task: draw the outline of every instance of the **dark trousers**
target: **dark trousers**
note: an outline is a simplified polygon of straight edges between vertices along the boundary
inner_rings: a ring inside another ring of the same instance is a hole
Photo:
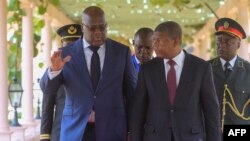
[[[173,134],[173,131],[171,129],[171,141],[175,141]]]
[[[83,140],[81,141],[96,141],[95,128],[95,124],[93,123],[88,123],[85,130],[84,137],[83,135]]]

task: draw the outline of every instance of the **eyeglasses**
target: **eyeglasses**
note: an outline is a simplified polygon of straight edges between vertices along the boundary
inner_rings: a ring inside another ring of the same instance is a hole
[[[83,23],[84,26],[88,28],[88,30],[91,30],[89,31],[94,32],[98,29],[101,31],[105,31],[107,27],[107,26],[106,22],[105,24],[93,25],[87,25]]]

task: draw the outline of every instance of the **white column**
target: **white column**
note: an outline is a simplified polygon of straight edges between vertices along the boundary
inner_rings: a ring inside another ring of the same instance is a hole
[[[25,133],[26,127],[11,127],[12,132],[13,130],[12,139],[11,137],[12,140],[25,141]]]
[[[42,30],[42,38],[44,42],[43,50],[44,54],[45,66],[46,69],[49,65],[50,67],[51,60],[50,62],[52,43],[52,39],[51,34],[52,36],[51,24],[51,20],[48,14],[45,14],[44,19],[45,17],[45,26]]]
[[[249,35],[249,15],[248,0],[241,0],[238,2],[239,6],[239,12],[237,16],[237,19],[238,21],[241,25],[245,31],[247,36]],[[241,46],[238,53],[240,57],[245,58],[243,59],[249,60],[249,44],[245,38],[243,41],[242,39]]]
[[[203,38],[203,44],[204,52],[203,56],[204,54],[203,58],[204,60],[208,60],[212,58],[210,58],[211,56],[211,52],[208,51],[211,49],[211,39],[209,31],[206,31],[205,36],[204,40]]]
[[[200,57],[205,60],[208,60],[209,56],[209,52],[208,52],[210,47],[209,44],[211,43],[207,43],[211,40],[207,39],[207,34],[206,33],[202,35],[200,39],[200,48],[201,46],[200,51]]]
[[[32,27],[33,29],[32,15],[32,11],[31,4],[29,3],[22,3],[23,9],[25,11],[26,15],[22,17],[22,35],[23,33],[22,40],[22,84],[24,92],[23,91],[22,104],[22,120],[24,124],[29,124],[34,122],[33,105],[33,57],[33,32]]]
[[[52,41],[52,47],[51,52],[53,52],[57,50],[62,47],[60,41],[55,39],[55,40]]]
[[[8,88],[7,67],[7,23],[7,11],[6,6],[7,8],[6,0],[1,0],[0,3],[0,26],[1,24],[0,33],[0,76],[0,119],[0,140],[3,141],[10,141],[11,137],[11,133],[9,129],[8,120]]]

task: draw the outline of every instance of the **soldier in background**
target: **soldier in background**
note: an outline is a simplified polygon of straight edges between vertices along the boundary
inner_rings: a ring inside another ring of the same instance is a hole
[[[222,129],[224,125],[235,125],[250,124],[250,79],[250,66],[249,62],[243,59],[237,55],[237,52],[240,47],[241,41],[242,39],[246,38],[246,34],[244,30],[241,25],[232,19],[228,18],[220,18],[215,24],[216,33],[217,51],[218,57],[215,58],[209,61],[212,65],[214,78],[214,82],[220,104],[222,116],[221,118],[222,122]],[[224,99],[226,102],[224,103]]]
[[[50,94],[44,93],[42,104],[42,116],[41,123],[40,140],[43,141],[59,141],[60,139],[60,133],[61,123],[62,113],[64,108],[65,98],[65,92],[63,86],[62,86],[58,89],[57,94]],[[81,25],[77,24],[70,24],[62,27],[57,30],[57,33],[61,38],[62,47],[66,46],[80,38],[82,34],[81,27]]]
[[[152,59],[153,55],[153,51],[152,40],[153,30],[149,28],[145,27],[142,28],[138,29],[134,36],[133,43],[134,48],[135,52],[136,53],[132,56],[132,60],[135,67],[138,73],[139,72],[140,66],[140,65]]]

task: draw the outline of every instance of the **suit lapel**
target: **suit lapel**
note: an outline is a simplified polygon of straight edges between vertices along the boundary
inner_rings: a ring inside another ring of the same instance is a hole
[[[239,74],[244,74],[245,72],[244,60],[238,57],[237,58],[237,59],[234,65],[233,70],[229,76],[228,81],[234,82],[237,80],[231,80],[236,78],[235,77],[235,76],[240,77],[245,75],[236,75]],[[240,79],[236,79],[239,80],[243,80],[244,78]],[[242,82],[237,82],[240,83]]]
[[[75,70],[80,70],[79,75],[80,73],[80,78],[81,76],[89,88],[91,88],[93,91],[92,83],[90,78],[89,71],[88,72],[85,56],[85,54],[83,50],[83,43],[82,39],[83,38],[79,39],[76,43],[74,47],[75,50],[72,52],[75,52],[75,55],[73,57],[77,58],[76,59],[74,63],[76,64],[75,67],[79,67]]]
[[[213,69],[214,75],[215,75],[222,80],[225,80],[225,77],[221,62],[219,58],[218,57],[214,59],[211,63]]]
[[[186,98],[187,100],[189,95],[186,93],[185,93],[188,88],[187,88],[189,83],[190,84],[191,84],[192,78],[195,74],[196,72],[194,70],[195,67],[192,61],[192,56],[189,54],[185,52],[185,57],[183,66],[179,82],[177,89],[176,95],[175,97],[174,104],[183,101],[185,101]]]
[[[96,93],[98,93],[98,91],[103,84],[105,79],[107,79],[104,77],[109,76],[106,74],[108,74],[112,67],[111,63],[112,61],[112,47],[113,47],[111,42],[109,41],[111,40],[106,40],[105,45],[105,56],[103,68],[101,72],[101,74],[98,85],[97,86]]]
[[[151,75],[152,79],[151,77],[152,80],[156,80],[156,82],[152,81],[150,82],[154,83],[150,85],[156,85],[155,94],[161,94],[157,97],[161,98],[159,99],[164,101],[162,102],[158,102],[164,104],[165,106],[166,102],[169,107],[170,105],[169,96],[168,92],[166,76],[165,67],[163,59],[158,58],[160,59],[157,60],[157,64],[154,66],[152,66],[152,69],[154,69],[154,74]]]

